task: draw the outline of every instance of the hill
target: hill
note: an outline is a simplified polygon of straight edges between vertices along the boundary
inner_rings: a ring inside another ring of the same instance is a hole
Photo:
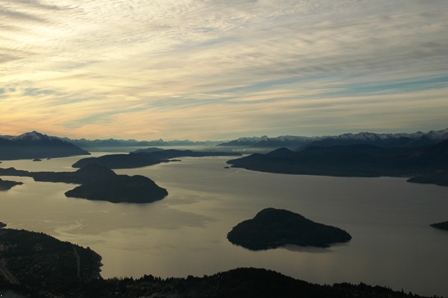
[[[8,288],[8,287],[37,295],[42,291],[47,291],[61,294],[75,287],[80,283],[100,278],[101,256],[89,249],[67,242],[63,242],[43,233],[38,233],[22,230],[2,228],[0,232],[0,260],[0,289]]]
[[[432,145],[444,140],[448,140],[448,129],[436,131],[408,133],[380,133],[362,132],[354,134],[352,133],[347,133],[335,136],[317,136],[313,137],[297,136],[289,136],[270,137],[264,136],[260,138],[256,137],[249,137],[241,138],[224,143],[219,144],[218,146],[244,146],[252,148],[279,148],[284,147],[293,150],[300,150],[309,147],[317,146],[320,147],[343,146],[361,144],[383,147],[416,147]]]
[[[297,152],[286,149],[279,149],[266,154],[255,154],[237,159],[226,161],[233,167],[265,172],[292,174],[368,177],[390,176],[399,177],[425,177],[425,183],[435,183],[435,179],[444,179],[448,164],[448,141],[443,141],[435,145],[413,148],[384,148],[368,145],[358,145],[323,147],[309,147],[301,151]],[[442,181],[436,184],[443,185],[447,182]],[[416,179],[411,182],[422,182],[422,180]]]
[[[81,155],[89,155],[90,153],[80,148],[69,142],[63,141],[56,137],[48,136],[35,131],[27,133],[13,137],[0,136],[0,160],[32,159],[63,157]]]

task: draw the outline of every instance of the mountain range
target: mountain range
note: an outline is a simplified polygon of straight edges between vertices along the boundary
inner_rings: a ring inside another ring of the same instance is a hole
[[[437,131],[433,130],[428,132],[378,134],[369,132],[349,133],[333,136],[308,137],[302,136],[282,136],[270,138],[266,136],[258,137],[245,137],[226,142],[181,140],[169,141],[158,140],[152,141],[123,140],[111,139],[100,140],[72,139],[45,135],[35,131],[16,136],[0,136],[0,160],[48,158],[90,154],[86,150],[95,150],[95,148],[107,148],[106,151],[123,150],[124,147],[178,146],[206,146],[252,148],[276,149],[284,147],[294,151],[316,146],[321,147],[344,146],[362,144],[388,148],[398,147],[411,148],[433,145],[444,140],[448,140],[448,129]]]
[[[200,141],[180,140],[164,141],[163,139],[147,141],[139,141],[132,139],[127,140],[117,139],[102,139],[88,140],[84,138],[80,139],[72,139],[64,137],[60,139],[69,142],[77,146],[87,150],[94,148],[105,148],[128,147],[134,147],[171,146],[213,146],[218,144],[223,141]]]
[[[293,150],[298,150],[313,146],[325,147],[338,146],[344,146],[356,144],[365,144],[382,147],[404,147],[409,148],[435,144],[444,140],[448,140],[448,129],[436,131],[433,130],[426,133],[422,132],[408,133],[382,133],[380,134],[368,132],[362,132],[355,134],[351,133],[347,133],[335,136],[306,137],[304,136],[282,136],[271,138],[266,136],[258,137],[245,137],[219,144],[218,146],[246,146],[252,148],[279,148],[284,147]]]

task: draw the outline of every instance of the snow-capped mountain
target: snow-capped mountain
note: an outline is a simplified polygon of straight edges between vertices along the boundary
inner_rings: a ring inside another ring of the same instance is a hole
[[[118,139],[101,139],[90,140],[84,139],[79,139],[59,138],[62,140],[69,142],[87,150],[96,150],[99,148],[110,148],[107,150],[111,150],[113,148],[121,148],[118,150],[123,150],[122,147],[141,146],[151,147],[152,146],[212,146],[221,143],[217,141],[200,141],[180,140],[164,141],[163,139],[148,141],[139,141],[131,139],[126,140]]]
[[[48,136],[41,134],[35,131],[27,133],[25,133],[19,136],[12,138],[12,140],[22,140],[39,141],[45,139],[49,139]]]
[[[432,130],[429,132],[424,135],[429,138],[437,141],[448,140],[448,127],[447,129],[438,131],[434,131]]]
[[[261,141],[268,139],[270,139],[266,136],[261,136],[263,137],[243,137],[224,143],[219,144],[218,146],[249,146]]]
[[[281,136],[273,138],[267,138],[263,140],[257,142],[251,145],[251,147],[256,148],[267,148],[282,147],[291,148],[293,149],[301,147],[315,140],[320,139],[316,137],[312,137],[294,136],[287,135],[285,136]]]
[[[18,136],[12,137],[8,140],[14,141],[33,142],[46,142],[56,139],[55,137],[50,137],[44,134],[34,131],[30,132],[28,132]]]
[[[77,155],[88,155],[89,153],[71,143],[61,140],[57,137],[53,137],[34,131],[17,136],[0,136],[0,160],[23,159],[49,158],[58,157],[63,157]]]
[[[420,131],[415,133],[391,133],[383,134],[385,133],[380,134],[367,132],[362,132],[355,134],[350,133],[342,134],[338,136],[330,136],[325,138],[339,139],[348,140],[348,139],[363,140],[383,140],[401,138],[410,138],[414,139],[424,137],[426,137],[432,140],[439,141],[448,139],[448,129],[437,131],[432,130],[426,133]]]
[[[241,138],[219,145],[222,146],[246,146],[254,148],[276,148],[285,147],[294,150],[300,149],[311,146],[318,146],[325,147],[341,145],[342,146],[357,144],[366,144],[383,147],[416,147],[434,144],[444,140],[448,140],[448,129],[437,131],[432,130],[426,133],[420,131],[413,133],[375,133],[369,132],[351,133],[347,133],[335,136],[306,137],[302,136],[294,136],[288,135],[271,138],[264,136],[260,138],[254,137],[249,137]]]
[[[432,131],[425,133],[421,132],[411,133],[397,133],[379,134],[367,132],[363,132],[355,134],[350,133],[342,134],[338,136],[328,136],[314,141],[306,146],[318,146],[323,147],[352,145],[357,144],[365,144],[383,147],[417,147],[431,145],[448,139],[448,129],[437,131]]]

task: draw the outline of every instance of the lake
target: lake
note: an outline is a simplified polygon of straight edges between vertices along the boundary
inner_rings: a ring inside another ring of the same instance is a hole
[[[407,183],[404,178],[344,178],[317,176],[273,174],[248,171],[241,169],[224,168],[229,157],[209,157],[205,158],[181,158],[181,162],[173,162],[135,169],[116,170],[117,174],[145,175],[169,191],[169,195],[161,201],[143,205],[96,202],[65,197],[64,193],[76,186],[71,184],[35,182],[28,177],[1,177],[5,179],[25,182],[6,192],[0,192],[0,220],[10,227],[47,233],[59,239],[92,248],[103,257],[102,277],[139,277],[150,274],[164,278],[208,275],[240,267],[254,267],[270,269],[311,283],[328,284],[345,282],[384,286],[421,295],[436,295],[448,297],[448,253],[448,232],[431,228],[429,224],[448,220],[448,187]],[[350,242],[325,249],[304,247],[289,247],[272,250],[253,252],[228,242],[226,236],[233,226],[244,220],[252,218],[261,210],[268,207],[281,208],[298,213],[313,221],[345,229],[353,238]],[[3,161],[0,166],[33,171],[73,171],[71,165],[81,157],[68,157],[34,162],[30,160]],[[105,153],[95,152],[94,157]]]

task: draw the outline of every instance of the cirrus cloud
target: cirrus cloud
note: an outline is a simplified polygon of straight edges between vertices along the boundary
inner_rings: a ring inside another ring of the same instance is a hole
[[[270,134],[315,135],[365,130],[382,131],[405,131],[439,129],[445,128],[444,115],[448,114],[448,88],[446,70],[448,63],[448,3],[442,0],[425,2],[414,0],[383,1],[323,0],[312,1],[268,0],[251,1],[185,0],[178,1],[112,0],[72,1],[39,0],[19,1],[0,1],[0,64],[1,112],[8,115],[0,120],[3,134],[16,134],[31,130],[40,130],[46,133],[76,137],[101,138],[114,137],[144,139],[173,138],[208,139],[237,137],[241,135]]]

